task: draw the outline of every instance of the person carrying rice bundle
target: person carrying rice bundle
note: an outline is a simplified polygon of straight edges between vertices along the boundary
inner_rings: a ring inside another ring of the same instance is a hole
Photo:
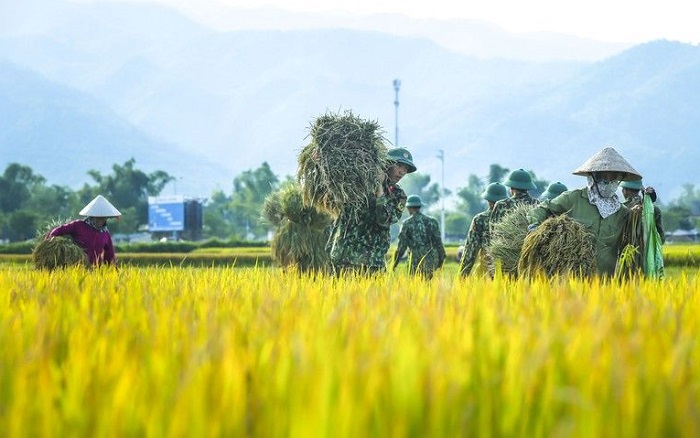
[[[298,158],[297,182],[301,185],[304,203],[329,214],[334,220],[327,246],[333,271],[337,275],[349,272],[369,274],[385,270],[385,258],[390,245],[390,226],[400,220],[407,196],[397,183],[407,174],[416,171],[411,154],[406,148],[395,148],[388,151],[377,123],[364,120],[348,111],[342,114],[327,114],[316,119],[311,128],[312,141],[303,148]]]
[[[573,174],[587,177],[587,187],[571,190],[563,193],[551,200],[546,201],[536,207],[528,214],[529,228],[532,231],[549,217],[565,214],[583,225],[594,238],[596,268],[597,274],[603,276],[614,276],[621,243],[621,237],[630,213],[629,209],[620,202],[615,193],[621,181],[635,181],[641,179],[641,175],[613,148],[606,147],[592,156],[573,172]]]
[[[114,265],[116,261],[115,253],[110,233],[107,227],[107,221],[111,218],[120,217],[121,213],[102,195],[98,195],[80,211],[79,215],[86,217],[59,226],[51,230],[46,237],[47,241],[61,236],[70,236],[76,244],[82,248],[86,254],[89,264],[93,266],[98,266],[103,264]]]
[[[338,275],[345,273],[375,274],[386,270],[385,258],[390,246],[390,226],[400,220],[407,198],[405,191],[397,184],[406,174],[416,171],[416,167],[413,163],[411,154],[406,148],[395,148],[388,152],[388,166],[376,180],[376,191],[362,207],[349,205],[340,212],[333,225],[328,247],[333,271]]]

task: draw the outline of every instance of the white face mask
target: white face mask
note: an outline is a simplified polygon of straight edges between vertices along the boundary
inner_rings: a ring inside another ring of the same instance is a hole
[[[597,186],[598,193],[604,198],[608,199],[614,196],[619,186],[619,181],[615,180],[611,181],[599,181],[594,184]]]
[[[602,218],[606,218],[618,211],[621,205],[615,193],[619,185],[619,181],[600,181],[596,182],[592,176],[588,174],[588,194],[589,202],[596,206]]]

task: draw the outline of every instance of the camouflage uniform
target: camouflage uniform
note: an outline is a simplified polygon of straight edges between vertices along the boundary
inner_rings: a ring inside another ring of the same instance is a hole
[[[408,248],[410,251],[410,273],[423,275],[427,278],[431,278],[435,270],[442,266],[446,257],[445,250],[442,243],[439,226],[436,219],[417,211],[403,222],[398,238],[400,238],[394,259],[394,267],[396,266]]]
[[[462,277],[468,276],[476,262],[478,256],[487,257],[486,249],[490,239],[489,223],[491,211],[487,210],[477,214],[472,221],[465,241],[462,256],[460,263],[460,273]]]
[[[385,257],[390,245],[390,226],[400,220],[407,197],[405,193],[398,185],[385,182],[383,196],[376,198],[371,197],[365,209],[358,211],[347,209],[343,210],[333,224],[328,244],[332,266],[336,275],[346,272],[354,272],[366,274],[371,274],[379,272],[385,269]]]
[[[662,222],[661,212],[658,206],[654,205],[654,217],[657,231],[660,237],[662,243],[665,243],[665,235]],[[633,207],[637,205],[642,205],[643,200],[641,196],[635,195],[628,198],[622,204],[631,209]]]
[[[519,204],[539,205],[538,199],[533,198],[526,192],[518,192],[516,195],[506,199],[501,200],[495,203],[494,207],[490,215],[490,229],[498,222],[511,210]]]

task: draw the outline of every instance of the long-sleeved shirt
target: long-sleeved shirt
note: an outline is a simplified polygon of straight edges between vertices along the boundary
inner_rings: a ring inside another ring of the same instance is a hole
[[[98,265],[103,263],[112,264],[115,262],[115,253],[110,233],[106,228],[99,230],[88,223],[84,220],[76,220],[59,226],[50,231],[49,237],[70,235],[77,244],[84,249],[91,264]]]

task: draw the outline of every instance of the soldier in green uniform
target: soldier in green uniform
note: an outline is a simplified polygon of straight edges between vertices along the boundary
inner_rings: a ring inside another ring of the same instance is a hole
[[[406,206],[410,215],[403,223],[398,238],[398,246],[394,257],[393,268],[397,266],[407,249],[410,249],[410,273],[421,275],[428,279],[432,278],[434,271],[443,266],[446,255],[442,242],[439,226],[436,219],[423,214],[420,210],[423,204],[421,198],[417,195],[412,195],[407,198]]]
[[[534,205],[538,203],[537,199],[530,196],[527,190],[533,190],[537,188],[532,179],[531,174],[523,169],[519,169],[511,172],[506,180],[503,184],[511,189],[511,197],[496,202],[491,212],[489,221],[491,229],[497,223],[511,210],[520,204],[527,204]]]
[[[656,201],[656,195],[655,190],[651,187],[644,188],[642,181],[624,181],[620,183],[620,185],[624,199],[623,204],[630,209],[637,205],[641,205],[643,200],[640,192],[643,190],[651,196],[652,203]],[[654,205],[654,217],[656,228],[662,243],[665,243],[665,235],[663,227],[661,211],[658,206]]]
[[[481,197],[488,202],[488,209],[475,215],[471,222],[464,245],[460,262],[460,274],[463,278],[469,275],[476,262],[479,255],[486,256],[486,247],[488,246],[490,234],[489,229],[489,223],[490,215],[496,202],[507,198],[507,194],[506,187],[498,182],[495,182],[488,185]]]
[[[596,253],[597,273],[602,276],[610,276],[614,275],[618,255],[620,251],[620,238],[630,210],[622,204],[615,193],[621,181],[630,181],[641,180],[641,175],[614,149],[609,147],[603,149],[591,157],[572,173],[587,177],[587,187],[565,192],[553,199],[545,202],[534,208],[528,215],[529,229],[533,229],[550,216],[565,214],[582,224],[594,236]]]
[[[544,201],[552,199],[564,192],[568,190],[567,186],[560,182],[551,182],[545,190],[540,197],[540,201]]]
[[[374,274],[385,270],[385,257],[390,245],[390,226],[400,220],[406,201],[406,194],[397,183],[406,174],[416,171],[416,167],[413,163],[411,154],[406,148],[394,148],[388,152],[389,158],[389,165],[386,170],[379,178],[376,193],[369,197],[363,210],[344,209],[335,220],[329,237],[328,248],[334,273],[338,275],[345,273]]]

